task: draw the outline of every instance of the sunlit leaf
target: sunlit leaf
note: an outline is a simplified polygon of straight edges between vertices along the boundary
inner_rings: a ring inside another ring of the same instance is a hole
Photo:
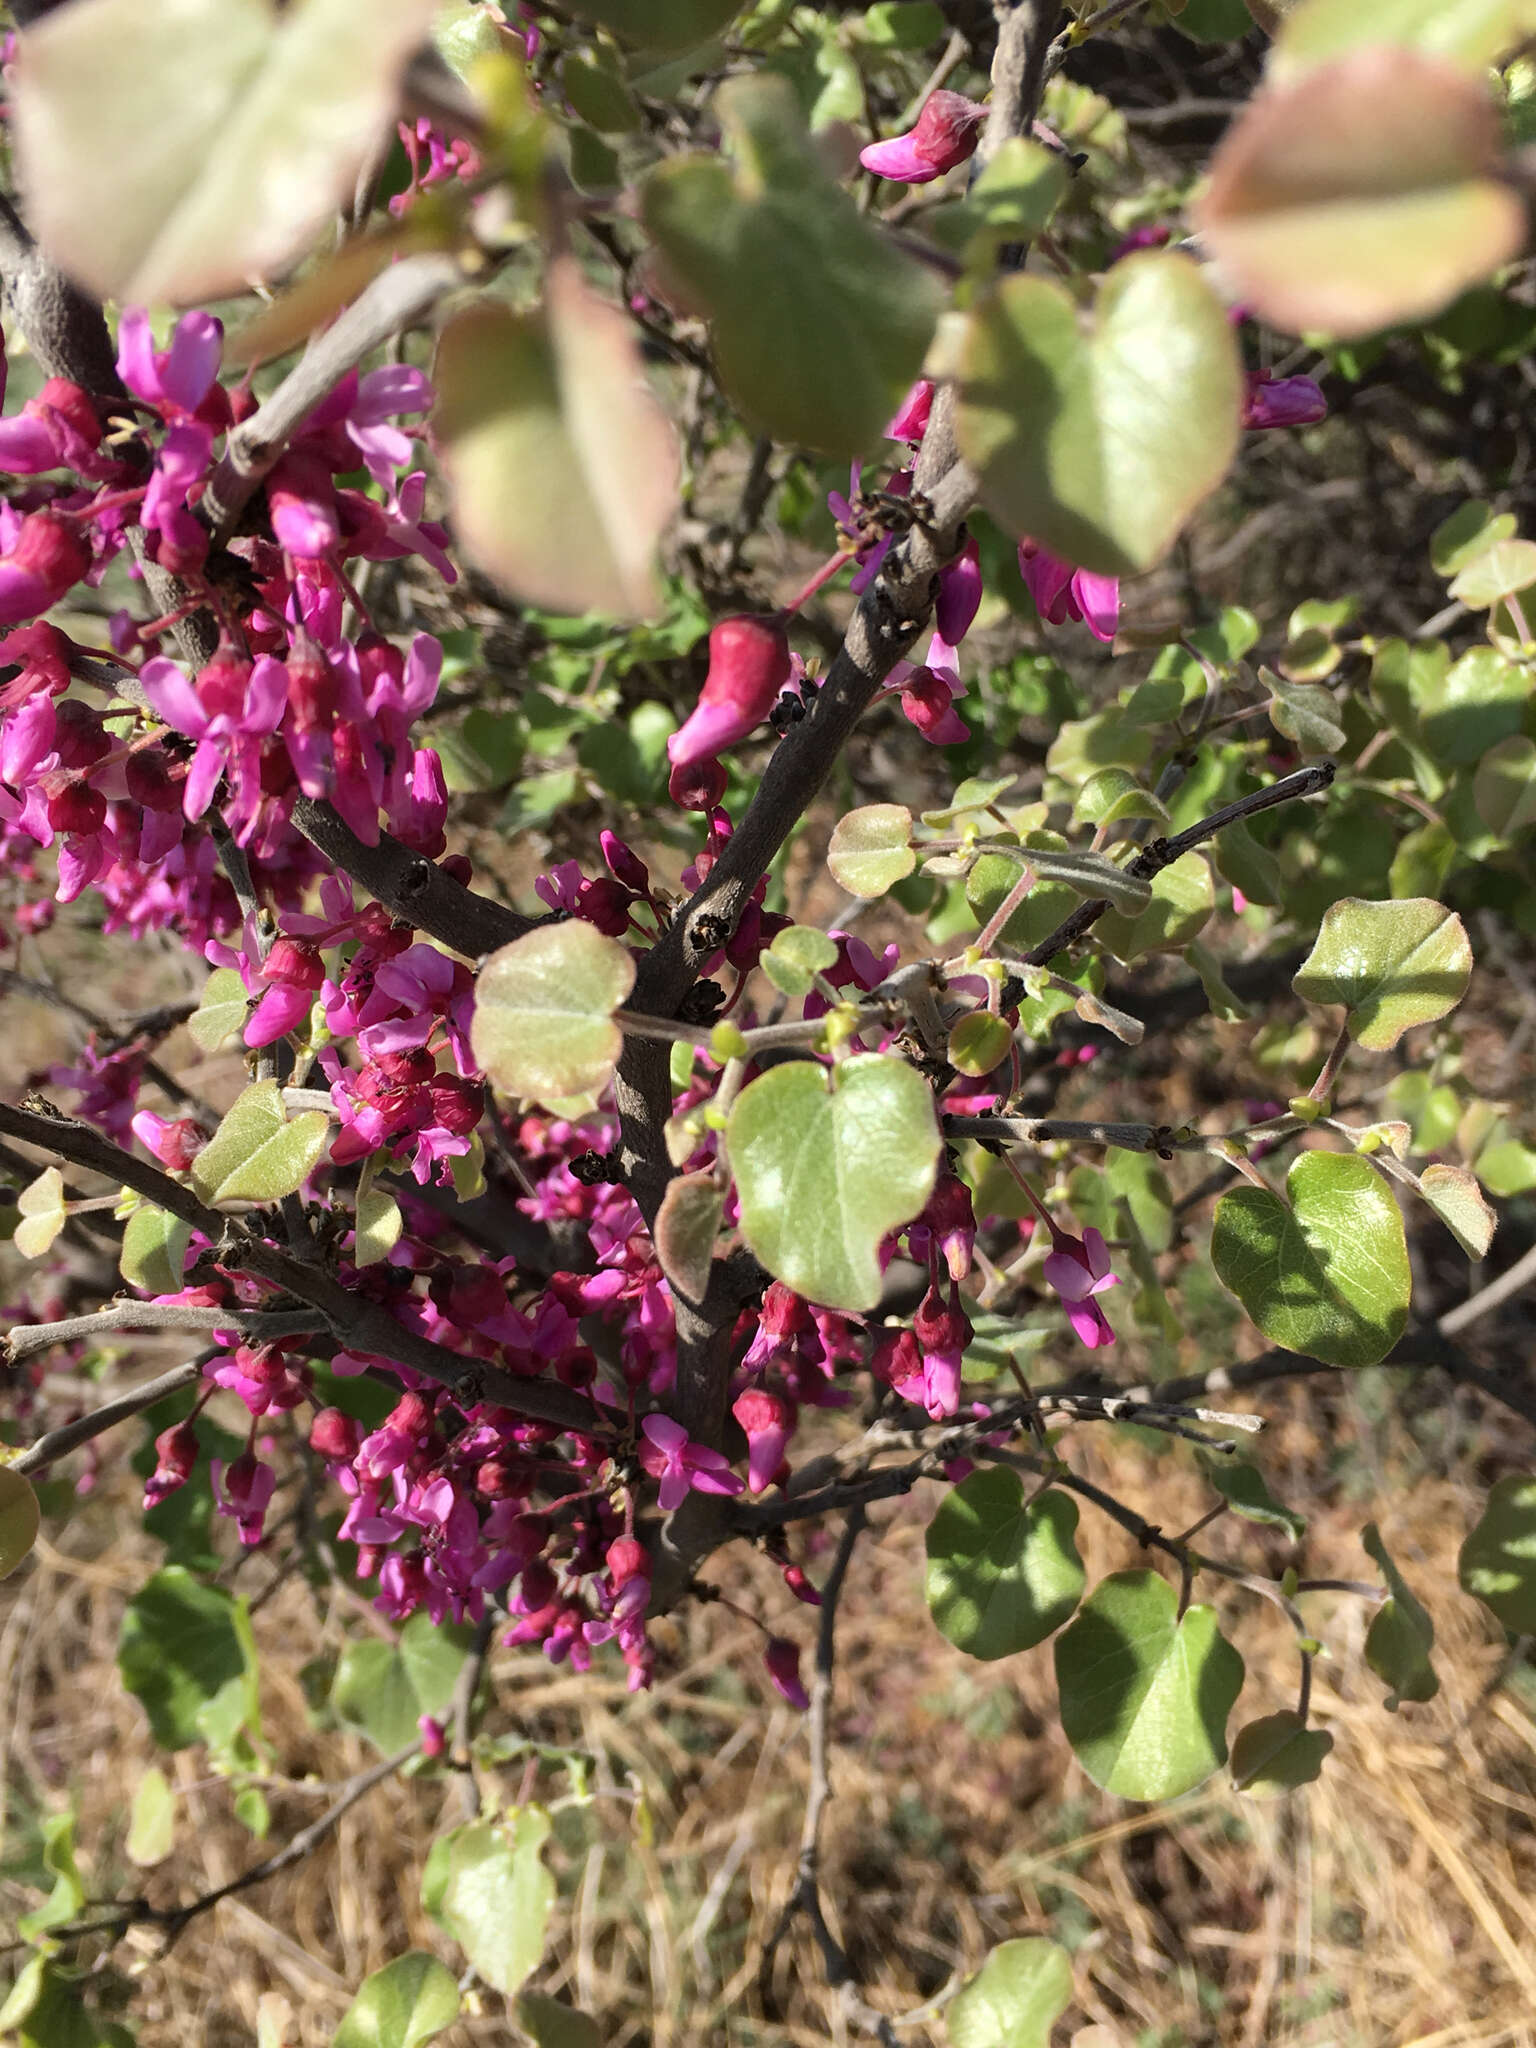
[[[1315,64],[1331,61],[1363,45],[1394,44],[1451,59],[1475,69],[1515,47],[1532,25],[1528,0],[1368,0],[1302,0],[1287,11],[1266,66],[1269,78],[1278,82],[1289,80]]]
[[[16,1204],[22,1219],[14,1227],[12,1241],[17,1251],[28,1259],[40,1258],[46,1254],[62,1231],[67,1220],[62,1175],[57,1167],[48,1167],[20,1192]]]
[[[958,1648],[983,1661],[1004,1657],[1038,1644],[1069,1619],[1081,1595],[1085,1575],[1074,1537],[1079,1517],[1075,1501],[1058,1489],[1048,1490],[1026,1508],[1019,1476],[1005,1467],[981,1467],[952,1489],[941,1503],[927,1531],[926,1601],[939,1629]]]
[[[688,1300],[701,1303],[708,1287],[714,1247],[723,1214],[724,1194],[711,1172],[677,1176],[669,1181],[655,1224],[654,1237],[657,1259],[669,1283]]]
[[[139,1698],[147,1713],[156,1744],[167,1750],[185,1749],[203,1737],[200,1713],[227,1689],[245,1686],[247,1653],[235,1617],[235,1602],[223,1590],[202,1584],[183,1566],[172,1565],[153,1575],[127,1605],[120,1634],[118,1662],[124,1688]]]
[[[623,946],[580,919],[539,928],[495,951],[479,972],[471,1034],[473,1056],[499,1091],[543,1102],[599,1090],[605,1085],[622,1050],[622,1034],[612,1015],[634,987],[635,957]]]
[[[911,846],[912,815],[906,807],[895,803],[867,805],[844,814],[833,828],[826,861],[834,880],[852,895],[868,899],[879,897],[914,871],[917,857]]]
[[[1490,1491],[1483,1515],[1462,1544],[1458,1569],[1461,1588],[1484,1602],[1503,1625],[1515,1635],[1536,1635],[1536,1478],[1515,1473],[1498,1481]]]
[[[447,1712],[467,1654],[469,1634],[461,1628],[435,1625],[424,1607],[411,1616],[392,1643],[371,1639],[349,1643],[339,1661],[332,1686],[331,1705],[339,1718],[361,1728],[384,1754],[392,1754],[417,1738],[419,1716],[426,1714],[441,1718]]]
[[[454,2023],[459,2013],[460,1999],[456,1979],[443,1963],[426,1952],[414,1951],[398,1957],[366,1978],[333,2037],[332,2048],[417,2048]]]
[[[1214,894],[1209,865],[1201,855],[1191,850],[1163,870],[1152,881],[1148,906],[1133,918],[1112,910],[1093,927],[1095,938],[1114,956],[1127,963],[1148,952],[1176,950],[1198,935],[1214,911]]]
[[[125,1280],[148,1295],[173,1294],[182,1290],[186,1257],[192,1233],[190,1225],[146,1201],[135,1208],[125,1227],[118,1268]]]
[[[289,1120],[278,1082],[269,1079],[246,1087],[228,1111],[210,1141],[195,1158],[191,1170],[192,1188],[207,1203],[237,1200],[271,1203],[298,1191],[318,1163],[328,1138],[329,1120],[324,1110],[306,1111]]]
[[[1325,913],[1315,945],[1293,980],[1293,988],[1305,1001],[1347,1007],[1350,1036],[1369,1051],[1394,1047],[1407,1029],[1445,1017],[1465,996],[1472,968],[1472,953],[1461,919],[1433,899],[1413,898],[1402,901],[1368,901],[1346,897]]]
[[[994,1949],[981,1970],[965,1984],[946,2011],[946,2026],[952,2048],[1048,2048],[1053,2025],[1070,2002],[1074,1991],[1071,1958],[1059,1944],[1036,1936],[1008,1941]]]
[[[201,1051],[212,1054],[231,1036],[243,1030],[250,1003],[243,979],[234,968],[216,968],[204,985],[198,1008],[187,1021],[188,1032]]]
[[[540,1854],[552,1827],[548,1814],[538,1806],[517,1809],[502,1825],[479,1823],[453,1831],[437,1874],[436,1914],[478,1973],[494,1989],[509,1995],[517,1991],[542,1958],[549,1915],[555,1899],[555,1883]]]
[[[141,1867],[153,1867],[169,1855],[174,1844],[175,1824],[175,1799],[165,1774],[156,1766],[150,1766],[143,1773],[136,1788],[130,1812],[130,1823],[124,1851],[131,1862]]]
[[[1447,1163],[1435,1162],[1426,1167],[1419,1179],[1419,1192],[1471,1259],[1480,1260],[1487,1255],[1497,1224],[1496,1214],[1484,1198],[1475,1176],[1464,1169]]]

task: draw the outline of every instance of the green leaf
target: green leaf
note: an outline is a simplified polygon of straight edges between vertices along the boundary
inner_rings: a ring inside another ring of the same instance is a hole
[[[1026,896],[1010,914],[998,938],[1010,945],[1026,951],[1039,944],[1078,907],[1080,899],[1066,885],[1046,883],[1037,877]],[[965,882],[965,895],[979,926],[986,925],[1018,880],[1022,864],[1001,854],[990,853],[982,855],[974,864]],[[1024,852],[1029,854],[1036,850],[1026,845]]]
[[[1100,1788],[1136,1800],[1171,1799],[1205,1781],[1226,1759],[1225,1726],[1244,1679],[1243,1659],[1220,1635],[1213,1609],[1193,1606],[1179,1619],[1176,1591],[1155,1572],[1131,1571],[1111,1575],[1096,1588],[1054,1647],[1063,1728],[1082,1767]]]
[[[1494,514],[1487,502],[1472,499],[1461,506],[1437,527],[1430,541],[1431,561],[1437,573],[1446,578],[1453,577],[1496,542],[1510,538],[1517,532],[1517,520],[1513,513]]]
[[[0,2025],[9,2035],[12,2027],[17,2048],[135,2048],[134,2036],[121,2026],[105,2019],[83,1998],[79,1971],[64,1968],[39,1954],[26,1966],[0,2014]]]
[[[1487,1255],[1497,1223],[1496,1215],[1485,1199],[1474,1175],[1459,1167],[1437,1162],[1426,1167],[1418,1181],[1418,1192],[1450,1231],[1469,1258],[1478,1262]]]
[[[1462,1589],[1485,1603],[1505,1628],[1517,1635],[1536,1635],[1536,1477],[1517,1474],[1500,1479],[1491,1490],[1483,1515],[1464,1541],[1459,1558],[1458,1576]]]
[[[1314,947],[1292,981],[1295,992],[1308,1002],[1346,1006],[1350,1036],[1367,1050],[1392,1049],[1407,1029],[1443,1018],[1465,995],[1472,968],[1472,953],[1461,918],[1430,898],[1375,903],[1348,897],[1326,911]]]
[[[0,1580],[8,1577],[31,1552],[39,1529],[40,1513],[35,1493],[26,1478],[0,1463]]]
[[[1330,61],[1362,45],[1391,44],[1418,49],[1476,69],[1518,45],[1529,23],[1521,0],[1374,0],[1365,8],[1356,0],[1303,0],[1285,13],[1272,47],[1267,68],[1270,79],[1282,82],[1319,63]]]
[[[877,898],[914,871],[917,857],[911,846],[912,815],[905,806],[892,803],[865,806],[845,814],[833,828],[826,861],[834,880],[851,895],[867,899]]]
[[[467,1654],[470,1632],[458,1627],[435,1625],[423,1608],[409,1618],[394,1643],[372,1640],[349,1643],[339,1660],[331,1690],[331,1707],[341,1719],[361,1728],[384,1754],[392,1754],[417,1739],[419,1718],[425,1714],[441,1719],[451,1706],[454,1690]]]
[[[1328,1733],[1309,1729],[1295,1710],[1284,1710],[1245,1725],[1234,1737],[1231,1753],[1231,1772],[1236,1788],[1254,1798],[1275,1797],[1317,1780],[1335,1739]]]
[[[11,1240],[17,1252],[27,1259],[40,1258],[48,1252],[64,1228],[67,1220],[62,1174],[57,1167],[47,1167],[19,1193],[16,1204],[22,1220],[14,1226]]]
[[[1166,806],[1125,768],[1111,767],[1099,771],[1090,777],[1078,793],[1074,816],[1083,823],[1100,827],[1135,819],[1147,818],[1165,826],[1169,820]]]
[[[663,287],[709,320],[716,370],[731,400],[764,433],[832,455],[854,456],[873,444],[919,370],[934,328],[941,296],[934,278],[872,225],[820,166],[788,81],[760,74],[729,79],[716,93],[715,108],[733,163],[699,155],[672,156],[649,173],[641,187],[641,217],[661,260]]]
[[[233,1802],[233,1810],[236,1818],[257,1840],[265,1840],[270,1828],[270,1807],[264,1791],[257,1785],[248,1785],[238,1792]]]
[[[723,1216],[724,1194],[710,1171],[678,1176],[669,1181],[655,1222],[654,1241],[657,1259],[670,1285],[691,1302],[702,1302],[708,1286],[715,1244]]]
[[[1150,1153],[1115,1150],[1109,1153],[1103,1171],[1108,1188],[1125,1202],[1135,1228],[1150,1251],[1158,1253],[1168,1250],[1173,1241],[1172,1193],[1159,1160]]]
[[[1074,1538],[1079,1518],[1075,1501],[1059,1490],[1047,1490],[1026,1509],[1020,1477],[1007,1467],[980,1467],[946,1495],[928,1528],[926,1598],[938,1628],[957,1648],[981,1660],[996,1660],[1040,1643],[1070,1618],[1081,1596],[1085,1574]]]
[[[1224,309],[1198,268],[1180,256],[1144,252],[1112,266],[1094,301],[1091,331],[1085,331],[1073,296],[1057,282],[1033,276],[1012,276],[974,307],[963,347],[957,427],[962,450],[979,472],[984,502],[1013,534],[1031,536],[1058,556],[1102,575],[1123,575],[1151,568],[1166,554],[1191,513],[1224,477],[1237,449],[1242,399],[1238,353]]]
[[[641,112],[617,64],[599,46],[568,50],[560,64],[560,81],[573,111],[596,131],[606,134],[631,134],[642,126]]]
[[[1376,1610],[1367,1633],[1364,1652],[1369,1667],[1390,1689],[1386,1704],[1392,1712],[1404,1701],[1425,1702],[1437,1695],[1440,1683],[1430,1660],[1435,1638],[1432,1620],[1401,1577],[1372,1522],[1362,1532],[1362,1545],[1382,1572],[1389,1590],[1389,1598]]]
[[[1100,918],[1093,928],[1093,936],[1115,957],[1127,964],[1145,953],[1177,950],[1196,937],[1214,911],[1214,893],[1209,865],[1199,853],[1187,852],[1153,878],[1148,907],[1132,919],[1114,911]]]
[[[15,1930],[22,1941],[33,1943],[53,1929],[76,1919],[84,1906],[86,1894],[76,1861],[74,1838],[75,1816],[72,1809],[47,1815],[41,1822],[43,1870],[55,1880],[50,1895],[43,1905],[18,1919]]]
[[[333,2037],[332,2048],[416,2048],[452,2024],[458,2017],[460,2001],[456,1980],[444,1964],[426,1952],[411,1951],[367,1976]]]
[[[1276,730],[1294,742],[1303,755],[1329,755],[1339,751],[1345,740],[1344,728],[1338,722],[1338,707],[1332,692],[1317,685],[1287,683],[1272,671],[1262,667],[1259,671],[1260,681],[1271,690],[1270,719]]]
[[[436,0],[376,0],[361,10],[350,0],[306,0],[277,12],[264,0],[178,0],[178,5],[145,7],[140,0],[89,0],[38,19],[28,30],[26,74],[11,98],[15,138],[31,203],[30,224],[49,254],[97,296],[131,304],[198,302],[240,292],[286,265],[353,192],[357,174],[391,117],[402,68],[429,31]]]
[[[1073,1999],[1073,1975],[1070,1957],[1058,1943],[1037,1937],[1009,1940],[993,1950],[980,1972],[968,1980],[947,2010],[946,2025],[952,2048],[1049,2048],[1052,2026]]]
[[[522,722],[514,712],[497,713],[478,706],[471,710],[458,727],[434,730],[434,746],[442,762],[445,781],[451,792],[482,793],[506,788],[516,776],[525,754],[526,738]]]
[[[233,968],[218,968],[213,971],[203,989],[198,1008],[188,1020],[187,1029],[199,1049],[206,1053],[215,1052],[230,1037],[243,1030],[251,1002],[241,975]]]
[[[1061,155],[1030,139],[1015,137],[1007,139],[970,189],[965,202],[965,214],[978,220],[985,231],[979,252],[973,242],[970,256],[984,255],[1004,242],[1033,240],[1045,229],[1069,185],[1069,176]]]
[[[1198,1460],[1206,1480],[1238,1515],[1257,1524],[1282,1528],[1297,1542],[1305,1533],[1308,1518],[1274,1500],[1262,1473],[1252,1463],[1217,1454],[1201,1453]]]
[[[822,1305],[858,1312],[873,1309],[880,1299],[882,1276],[877,1254],[881,1238],[919,1214],[932,1190],[942,1144],[931,1091],[919,1075],[897,1058],[869,1053],[848,1058],[829,1071],[812,1061],[795,1061],[770,1069],[748,1084],[732,1108],[726,1136],[740,1204],[742,1237],[770,1272],[793,1290]]]
[[[1430,680],[1429,687],[1414,693],[1421,737],[1441,767],[1467,766],[1477,762],[1494,746],[1518,733],[1531,693],[1530,675],[1489,645],[1475,646]]]
[[[133,1798],[125,1852],[131,1862],[140,1867],[151,1867],[165,1860],[174,1845],[175,1823],[175,1799],[165,1774],[156,1766],[151,1766],[142,1773]]]
[[[172,1565],[153,1575],[127,1606],[120,1631],[118,1663],[124,1687],[142,1702],[157,1745],[168,1750],[186,1749],[203,1737],[199,1714],[229,1686],[245,1683],[247,1653],[236,1621],[234,1600],[218,1588],[201,1584],[185,1567]]]
[[[949,1061],[959,1072],[976,1077],[992,1072],[1008,1054],[1013,1042],[1013,1033],[1004,1018],[978,1009],[962,1016],[950,1030],[947,1049]]]
[[[634,987],[636,960],[626,948],[581,919],[540,927],[494,952],[479,971],[471,1033],[473,1056],[499,1092],[545,1102],[601,1090],[609,1080],[622,1048],[622,1034],[612,1015]]]
[[[181,1292],[184,1282],[186,1256],[192,1233],[190,1225],[146,1201],[135,1208],[125,1227],[118,1267],[124,1279],[150,1296]]]
[[[437,1916],[487,1984],[509,1996],[517,1991],[543,1956],[548,1919],[555,1897],[555,1882],[542,1861],[541,1849],[551,1830],[550,1817],[541,1807],[519,1808],[502,1827],[479,1823],[453,1831],[437,1874]]]
[[[397,1201],[383,1189],[372,1187],[359,1195],[354,1218],[355,1236],[352,1262],[360,1269],[385,1259],[398,1241],[403,1229],[403,1217]]]
[[[1473,782],[1473,800],[1479,820],[1500,839],[1511,840],[1536,823],[1536,743],[1522,735],[1504,740],[1489,751],[1477,767]]]
[[[192,1188],[206,1204],[238,1200],[271,1203],[298,1191],[317,1165],[327,1141],[330,1123],[325,1111],[305,1111],[289,1121],[278,1082],[271,1079],[248,1085],[228,1111],[210,1141],[194,1159],[191,1170]]]
[[[1476,610],[1490,609],[1512,596],[1518,595],[1536,582],[1536,543],[1522,539],[1505,539],[1494,543],[1476,555],[1461,571],[1450,585],[1449,595]]]
[[[1271,1342],[1340,1367],[1365,1367],[1382,1361],[1406,1327],[1411,1281],[1402,1217],[1389,1189],[1365,1159],[1310,1149],[1293,1162],[1287,1180],[1290,1208],[1269,1190],[1243,1185],[1221,1198],[1216,1210],[1210,1253],[1219,1277]]]
[[[436,439],[454,498],[456,531],[475,562],[518,599],[559,611],[599,610],[623,617],[653,616],[661,606],[654,568],[657,543],[677,503],[678,459],[674,429],[647,385],[631,321],[588,289],[573,257],[548,266],[543,311],[516,312],[500,300],[482,299],[451,319],[439,340],[434,370]]]
[[[1209,184],[1195,214],[1197,229],[1233,295],[1276,328],[1353,337],[1433,315],[1517,253],[1525,240],[1524,208],[1499,176],[1503,148],[1497,113],[1484,80],[1419,51],[1377,45],[1358,50],[1257,95],[1228,129],[1212,163]]]
[[[815,974],[824,972],[836,963],[838,946],[819,927],[791,926],[777,934],[760,957],[760,967],[781,994],[798,1000],[812,992]]]
[[[859,37],[876,47],[903,50],[923,50],[944,37],[947,25],[941,9],[933,0],[876,0],[854,24]]]
[[[538,2048],[603,2048],[602,2030],[591,2017],[544,1993],[525,1991],[518,1996],[516,2007],[518,2024],[532,2039]]]
[[[665,55],[693,49],[724,28],[740,12],[744,0],[571,0],[568,12],[580,19],[608,29],[621,40],[642,50]]]

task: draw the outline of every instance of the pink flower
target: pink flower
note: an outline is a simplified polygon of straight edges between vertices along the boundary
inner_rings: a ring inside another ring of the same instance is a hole
[[[784,1396],[763,1388],[749,1387],[735,1401],[732,1412],[748,1438],[749,1454],[748,1484],[752,1492],[760,1494],[788,1472],[784,1452],[796,1426],[797,1414],[795,1404]]]
[[[1053,1249],[1044,1262],[1044,1277],[1066,1303],[1070,1322],[1079,1339],[1091,1350],[1113,1344],[1116,1336],[1094,1297],[1120,1284],[1111,1269],[1103,1235],[1095,1228],[1087,1228],[1081,1241],[1051,1225]]]
[[[23,516],[9,551],[0,558],[0,626],[20,625],[35,618],[63,598],[91,567],[91,551],[77,528],[49,511],[41,510]]]
[[[228,1465],[216,1459],[211,1462],[212,1484],[217,1513],[236,1518],[241,1542],[249,1547],[262,1541],[264,1516],[275,1488],[276,1476],[272,1469],[260,1463],[248,1450]]]
[[[793,1642],[776,1636],[770,1638],[764,1653],[764,1663],[773,1686],[788,1704],[802,1712],[808,1710],[811,1701],[799,1676],[799,1649]]]
[[[658,1501],[663,1512],[670,1513],[680,1506],[690,1489],[731,1496],[744,1491],[744,1482],[729,1469],[728,1461],[719,1453],[689,1442],[684,1427],[669,1417],[654,1414],[644,1417],[640,1428],[645,1441],[639,1448],[639,1460],[644,1470],[659,1483]]]
[[[859,154],[862,167],[890,181],[914,184],[932,181],[968,159],[976,149],[987,108],[957,93],[942,89],[930,94],[913,128],[902,135],[867,147]]]
[[[912,385],[897,412],[885,428],[885,437],[918,446],[924,438],[929,420],[935,389],[933,381],[921,379]]]
[[[775,618],[736,616],[718,622],[709,635],[709,668],[696,708],[680,730],[667,741],[667,754],[676,770],[718,756],[723,749],[741,739],[765,718],[790,675],[791,659],[787,636],[781,623]]]
[[[1096,638],[1105,643],[1114,641],[1120,606],[1118,579],[1078,569],[1026,538],[1019,545],[1019,570],[1044,622],[1059,625],[1070,619],[1082,621]]]
[[[1242,425],[1249,430],[1292,427],[1315,423],[1327,416],[1327,401],[1320,387],[1313,379],[1303,376],[1276,379],[1269,370],[1247,372]]]
[[[186,313],[177,323],[168,350],[156,352],[148,315],[142,307],[125,308],[119,320],[117,366],[125,384],[134,395],[176,417],[194,414],[208,395],[220,364],[223,330],[220,321],[203,311]]]

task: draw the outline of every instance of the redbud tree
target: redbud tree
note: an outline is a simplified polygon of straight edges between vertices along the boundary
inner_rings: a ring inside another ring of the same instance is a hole
[[[1465,1355],[1455,1333],[1530,1277],[1529,1257],[1439,1322],[1414,1309],[1412,1255],[1488,1255],[1497,1212],[1536,1185],[1528,1128],[1461,1061],[1454,1017],[1475,972],[1468,923],[1507,957],[1536,929],[1536,544],[1518,533],[1519,475],[1490,450],[1484,498],[1425,484],[1423,532],[1382,534],[1375,598],[1295,584],[1247,524],[1327,481],[1356,413],[1395,379],[1452,394],[1522,353],[1535,94],[1523,5],[1230,2],[802,5],[793,0],[17,1],[4,69],[8,189],[0,214],[10,408],[0,425],[0,910],[9,994],[48,994],[89,1028],[79,1052],[0,1103],[7,1253],[0,1569],[22,1573],[38,1532],[128,1462],[165,1564],[126,1603],[119,1669],[164,1751],[196,1750],[261,1837],[269,1768],[248,1612],[220,1569],[249,1550],[349,1580],[389,1627],[343,1655],[328,1704],[382,1753],[298,1845],[257,1854],[233,1890],[285,1866],[385,1774],[477,1773],[516,1711],[481,1682],[499,1644],[648,1689],[666,1670],[656,1628],[699,1597],[735,1599],[762,1634],[752,1682],[806,1712],[823,1773],[838,1605],[881,1501],[925,1498],[931,1622],[971,1658],[1053,1657],[1063,1731],[1089,1780],[1127,1802],[1173,1799],[1222,1772],[1253,1797],[1294,1792],[1329,1767],[1310,1692],[1341,1588],[1307,1578],[1302,1516],[1271,1492],[1261,1435],[1268,1382],[1398,1364],[1475,1383],[1512,1421],[1461,1571],[1493,1631],[1536,1632],[1531,1392]],[[592,2021],[535,1989],[553,1897],[537,1780],[438,1837],[422,1885],[448,1953],[540,2043],[599,2039]],[[64,1811],[47,1823],[52,1895],[25,1917],[0,2025],[39,2045],[126,2037],[89,2007],[89,1974],[136,1923],[177,1934],[222,1891],[90,1900]],[[932,2023],[956,2044],[1040,2042],[1073,1998],[1072,1958],[1021,1922]],[[1201,1466],[1224,1537],[1214,1548],[1083,1475],[1074,1453],[1133,1424]],[[1370,1524],[1365,1659],[1395,1705],[1435,1693],[1430,1620]],[[368,1980],[336,2040],[404,2046],[454,2023],[461,1985],[439,1957],[413,1951]],[[194,996],[103,1020],[69,973],[77,934],[185,958]],[[1295,1705],[1255,1714],[1224,1620],[1241,1598],[1277,1603],[1295,1631]],[[1225,65],[1231,105],[1175,151],[1127,47]],[[853,2028],[894,2040],[827,1926],[812,1817],[796,1892]],[[1118,1521],[1145,1561],[1090,1585],[1076,1539],[1083,1514]],[[1164,1033],[1231,1092],[1191,1110],[1145,1050]],[[173,1819],[158,1771],[133,1805],[140,1845]],[[1285,1532],[1289,1563],[1244,1557],[1252,1522]],[[742,1592],[745,1549],[771,1562],[777,1598]]]

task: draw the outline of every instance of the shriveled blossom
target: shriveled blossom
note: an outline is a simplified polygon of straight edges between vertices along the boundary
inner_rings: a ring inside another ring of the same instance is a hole
[[[930,93],[913,127],[899,136],[862,149],[859,162],[866,169],[889,181],[918,184],[934,180],[968,159],[976,149],[987,110],[983,104],[944,88]]]
[[[1051,1225],[1053,1248],[1043,1263],[1044,1278],[1065,1302],[1069,1320],[1078,1338],[1091,1350],[1114,1344],[1116,1336],[1096,1298],[1120,1283],[1111,1269],[1108,1251],[1101,1232],[1089,1226],[1080,1240]]]

